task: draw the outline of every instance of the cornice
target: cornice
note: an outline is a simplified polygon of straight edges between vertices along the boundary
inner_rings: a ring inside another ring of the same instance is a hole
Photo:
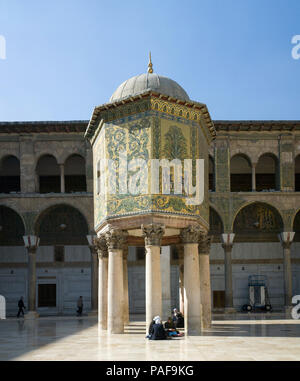
[[[205,104],[192,101],[187,101],[181,100],[152,91],[147,91],[132,97],[128,97],[118,101],[101,105],[95,108],[84,136],[91,140],[92,140],[100,121],[109,122],[132,115],[150,110],[162,112],[171,115],[184,118],[199,123],[203,130],[207,130],[206,134],[206,138],[210,141],[214,139],[216,135],[216,131],[207,108]]]

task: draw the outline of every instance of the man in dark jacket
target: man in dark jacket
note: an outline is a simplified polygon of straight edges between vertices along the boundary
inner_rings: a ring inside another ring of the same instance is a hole
[[[160,319],[156,319],[151,329],[150,338],[150,340],[164,340],[167,338],[167,334]]]
[[[24,318],[24,313],[23,309],[25,309],[26,308],[23,301],[23,297],[21,296],[20,300],[18,302],[18,308],[19,308],[18,312],[17,317],[20,317],[20,314],[22,314]]]

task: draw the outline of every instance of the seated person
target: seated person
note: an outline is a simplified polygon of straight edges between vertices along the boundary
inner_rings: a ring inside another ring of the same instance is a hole
[[[173,329],[173,330],[175,329],[175,325],[174,322],[171,317],[168,317],[168,319],[165,323],[164,325],[165,329]]]
[[[175,329],[175,325],[171,317],[169,317],[164,326],[167,333],[168,337],[180,337],[184,335],[184,334],[179,332],[179,331]]]
[[[177,315],[176,328],[184,328],[184,318],[182,313],[181,312],[177,312]]]
[[[164,328],[160,318],[157,318],[152,326],[149,339],[152,340],[164,340],[167,338],[167,334]]]

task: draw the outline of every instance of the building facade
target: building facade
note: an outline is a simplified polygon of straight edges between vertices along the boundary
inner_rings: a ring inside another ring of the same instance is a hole
[[[96,169],[91,144],[84,136],[92,121],[60,122],[0,122],[0,294],[6,297],[7,315],[17,315],[17,300],[24,295],[26,307],[29,302],[30,283],[34,284],[35,290],[34,304],[39,315],[60,314],[75,314],[77,298],[82,294],[85,312],[95,309],[96,303],[93,293],[95,268],[94,252],[86,237],[95,234],[94,206]],[[258,274],[267,276],[269,296],[273,309],[281,310],[291,305],[291,296],[300,293],[300,121],[213,121],[217,135],[209,146],[209,164],[206,171],[206,178],[209,188],[207,217],[209,218],[211,299],[213,311],[238,310],[248,301],[248,275]],[[182,306],[180,287],[182,259],[180,250],[175,241],[162,248],[161,267],[163,314],[164,320],[172,308]],[[133,314],[145,314],[146,305],[145,292],[145,249],[138,241],[130,243],[128,259],[129,312]],[[35,278],[30,278],[31,255],[34,250],[36,260]],[[39,244],[34,247],[22,237],[39,237]],[[170,120],[170,115],[162,108],[161,113],[166,120]],[[116,94],[109,103],[117,102],[122,95]],[[112,142],[118,133],[111,130]],[[130,92],[123,95],[128,99]]]

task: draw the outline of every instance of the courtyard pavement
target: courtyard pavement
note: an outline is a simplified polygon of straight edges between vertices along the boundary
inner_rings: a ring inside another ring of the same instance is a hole
[[[142,317],[132,315],[130,325],[126,327],[125,334],[118,334],[109,336],[104,332],[99,332],[96,317],[41,317],[34,321],[12,318],[0,321],[0,361],[7,360],[63,360],[78,361],[82,360],[129,361],[146,360],[153,361],[207,361],[211,360],[220,361],[247,361],[258,360],[271,361],[300,360],[300,320],[293,320],[282,314],[258,314],[214,315],[212,327],[203,331],[202,336],[192,336],[162,341],[150,341],[145,338],[145,323]]]

